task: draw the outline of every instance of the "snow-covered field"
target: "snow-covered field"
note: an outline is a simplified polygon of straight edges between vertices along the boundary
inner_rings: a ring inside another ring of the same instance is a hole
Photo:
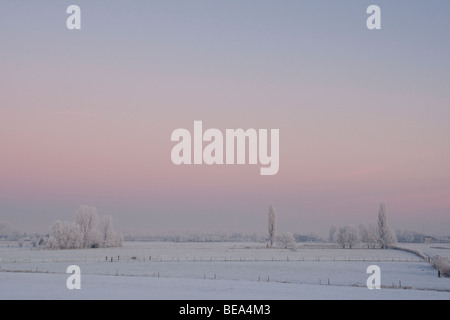
[[[0,244],[0,299],[284,299],[450,299],[450,278],[438,278],[436,270],[412,253],[396,250],[366,249],[343,249],[322,245],[301,245],[295,250],[275,248],[266,248],[264,244],[219,242],[203,243],[141,242],[125,242],[122,248],[63,250],[40,250],[27,247],[23,248],[5,242]],[[68,290],[65,282],[69,276],[66,272],[67,267],[74,264],[81,268],[81,290]],[[370,290],[366,288],[366,281],[369,276],[366,272],[367,267],[374,264],[381,268],[381,290]],[[439,255],[449,257],[450,245],[411,245],[407,248],[419,250],[430,256]]]

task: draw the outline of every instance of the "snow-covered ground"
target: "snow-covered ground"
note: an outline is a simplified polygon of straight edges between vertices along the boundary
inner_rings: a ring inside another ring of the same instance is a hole
[[[12,246],[8,243],[0,244],[0,299],[293,299],[450,299],[450,278],[438,278],[435,269],[412,253],[396,250],[364,249],[344,249],[309,245],[299,246],[295,251],[276,248],[270,249],[259,243],[181,243],[159,242],[125,242],[122,248],[66,250],[41,250]],[[65,273],[68,265],[77,264],[81,270],[82,290],[67,290],[66,281],[69,275]],[[366,288],[367,266],[377,264],[381,269],[381,290],[370,290]],[[450,250],[435,248],[431,245],[422,245],[415,247],[411,249],[420,250],[426,254]]]
[[[397,289],[389,289],[371,290],[362,287],[340,286],[330,286],[273,282],[236,281],[230,280],[210,280],[185,278],[179,279],[171,278],[125,277],[90,275],[82,276],[81,290],[68,290],[65,285],[67,276],[63,274],[21,273],[0,273],[0,299],[68,299],[156,299],[175,300],[183,299],[194,300],[286,300],[327,300],[332,299],[385,300],[418,299],[448,300],[450,296],[449,292]]]
[[[437,255],[450,259],[450,244],[442,244],[438,243],[426,244],[411,244],[407,243],[409,244],[401,244],[398,246],[411,249],[418,251],[420,251],[424,254],[431,258]]]

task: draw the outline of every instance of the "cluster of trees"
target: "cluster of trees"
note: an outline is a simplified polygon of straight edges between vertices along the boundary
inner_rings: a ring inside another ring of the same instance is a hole
[[[353,226],[347,226],[341,227],[338,231],[335,227],[331,227],[330,232],[330,242],[338,243],[344,248],[351,248],[361,243],[362,242],[366,244],[368,248],[374,248],[378,246],[382,248],[387,248],[396,244],[397,240],[394,234],[390,229],[387,223],[387,217],[384,203],[382,203],[380,207],[378,218],[378,227],[371,225],[360,225],[358,228]],[[272,247],[276,239],[280,247],[287,249],[293,249],[296,247],[297,241],[312,241],[318,240],[317,237],[312,236],[304,236],[297,234],[293,235],[288,232],[286,232],[276,237],[276,215],[273,203],[271,203],[269,207],[268,220],[268,241],[267,246]]]
[[[122,246],[123,238],[122,234],[115,231],[112,220],[112,216],[106,215],[99,218],[96,207],[86,206],[80,206],[75,212],[75,221],[55,221],[51,227],[50,236],[47,242],[49,248],[69,249],[78,248],[116,247]]]
[[[113,247],[122,246],[123,235],[115,231],[111,215],[98,217],[96,207],[80,206],[75,212],[75,221],[55,221],[51,227],[50,234],[42,236],[29,234],[20,232],[7,222],[0,221],[0,239],[18,241],[20,246],[29,242],[33,247],[40,246],[63,249],[80,248]],[[280,235],[276,235],[276,223],[277,219],[274,205],[272,202],[269,206],[268,219],[268,233],[254,233],[250,234],[232,233],[170,235],[166,234],[141,236],[135,234],[126,236],[126,240],[149,240],[185,242],[237,241],[266,242],[268,247],[272,247],[276,243],[278,247],[289,249],[295,249],[297,242],[324,241],[319,237],[312,234],[307,235],[293,234],[286,232]],[[397,231],[395,235],[388,226],[385,206],[382,202],[378,215],[378,225],[362,224],[357,227],[348,225],[339,228],[331,227],[328,241],[339,244],[344,248],[350,248],[363,244],[370,248],[380,247],[387,248],[399,242],[423,242],[425,238],[431,237],[412,231]],[[432,241],[450,242],[450,237],[441,239],[432,238]]]
[[[338,231],[335,227],[331,227],[329,238],[330,242],[335,242],[339,244],[344,248],[351,248],[359,244],[364,243],[369,248],[374,248],[378,246],[384,249],[397,244],[397,238],[388,225],[385,205],[383,202],[380,206],[378,217],[378,225],[376,226],[371,224],[367,225],[360,225],[359,227],[351,226],[340,227]]]
[[[314,233],[302,234],[298,233],[294,233],[293,235],[296,241],[299,242],[323,242],[327,241],[325,240],[321,237],[318,235]]]
[[[48,235],[41,235],[37,233],[33,233],[23,232],[16,229],[13,225],[8,222],[4,221],[0,221],[0,240],[17,241],[17,244],[21,247],[28,244],[33,247],[44,246],[47,244]]]
[[[15,228],[9,223],[5,221],[0,221],[0,239],[13,241],[17,241],[27,235],[19,231]]]
[[[426,239],[428,239],[433,242],[449,242],[450,238],[450,237],[445,238],[447,237],[430,236],[429,234],[425,234],[414,231],[406,230],[396,230],[396,234],[398,241],[398,242],[409,243],[422,243],[426,241]]]

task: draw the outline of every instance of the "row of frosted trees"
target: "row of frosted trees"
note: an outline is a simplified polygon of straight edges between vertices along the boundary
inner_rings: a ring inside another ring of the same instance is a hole
[[[332,242],[338,243],[344,248],[351,248],[359,244],[364,243],[370,248],[380,247],[384,249],[397,245],[397,238],[388,225],[385,203],[381,203],[378,216],[378,225],[360,225],[359,227],[351,226],[345,226],[338,229],[331,227],[329,240]],[[268,247],[272,247],[276,239],[280,243],[283,248],[295,247],[296,239],[289,233],[284,233],[276,238],[276,216],[274,206],[272,202],[269,207],[268,222]]]
[[[123,238],[122,234],[116,232],[113,225],[112,216],[106,215],[99,218],[96,207],[86,206],[80,206],[75,212],[75,221],[62,221],[58,220],[53,223],[47,244],[49,248],[58,249],[90,248],[105,247],[118,247],[122,246]]]
[[[347,226],[341,227],[337,230],[335,227],[331,227],[329,239],[331,242],[335,242],[339,244],[344,248],[351,248],[361,243],[366,244],[368,248],[372,248],[379,247],[385,249],[389,247],[397,245],[397,238],[388,225],[385,205],[383,202],[380,206],[378,217],[378,222],[377,227],[371,224],[367,225],[360,225],[359,227],[351,226]]]

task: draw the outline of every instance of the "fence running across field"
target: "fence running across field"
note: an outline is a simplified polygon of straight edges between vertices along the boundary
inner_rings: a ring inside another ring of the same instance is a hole
[[[79,262],[103,262],[107,263],[122,262],[201,262],[252,262],[257,261],[264,262],[271,261],[275,262],[280,261],[290,261],[294,262],[307,261],[342,261],[375,262],[428,262],[427,258],[415,257],[382,257],[327,257],[320,256],[312,257],[311,256],[305,257],[295,257],[287,256],[283,258],[279,257],[265,258],[252,258],[244,257],[240,258],[232,257],[223,257],[199,258],[186,256],[182,258],[178,257],[167,258],[147,256],[149,257],[136,257],[132,256],[123,258],[124,257],[109,257],[108,256],[101,258],[100,257],[94,258],[32,258],[0,258],[0,263],[51,263],[68,262],[72,263]]]

